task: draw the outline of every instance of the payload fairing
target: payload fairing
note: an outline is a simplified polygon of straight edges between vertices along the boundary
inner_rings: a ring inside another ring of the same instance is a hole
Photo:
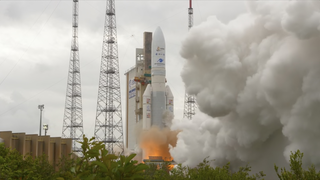
[[[143,129],[148,129],[152,126],[156,126],[160,128],[165,127],[164,117],[165,111],[169,111],[169,112],[173,113],[174,107],[174,98],[169,86],[166,83],[166,69],[165,65],[166,61],[165,56],[166,52],[165,51],[165,40],[162,31],[159,26],[155,31],[153,35],[152,45],[151,50],[152,55],[151,62],[151,84],[148,84],[146,89],[143,95]]]

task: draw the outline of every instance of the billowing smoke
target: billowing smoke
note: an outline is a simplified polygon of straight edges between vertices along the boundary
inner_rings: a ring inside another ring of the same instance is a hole
[[[215,165],[219,165],[229,162],[235,166],[242,165],[248,163],[253,166],[253,170],[262,170],[267,173],[274,172],[273,168],[274,164],[282,166],[289,161],[290,152],[298,149],[304,153],[304,165],[312,164],[320,165],[320,70],[320,2],[316,1],[261,1],[247,1],[248,13],[241,15],[227,24],[222,23],[215,17],[209,17],[207,21],[191,29],[182,46],[181,54],[186,60],[182,75],[188,93],[196,95],[197,102],[201,111],[206,114],[199,114],[190,121],[188,120],[174,121],[171,129],[183,131],[178,134],[177,146],[169,151],[176,161],[185,165],[194,166],[200,162],[206,157],[213,160]]]

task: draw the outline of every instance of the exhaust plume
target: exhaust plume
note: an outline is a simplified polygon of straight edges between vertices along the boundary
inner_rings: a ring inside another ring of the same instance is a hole
[[[171,148],[171,146],[175,147],[176,146],[177,138],[178,131],[172,131],[168,128],[159,129],[158,127],[154,126],[151,127],[151,128],[142,132],[139,141],[140,139],[140,145],[141,149],[143,149],[145,153],[143,159],[149,159],[149,156],[162,156],[163,160],[168,161],[172,161],[172,158],[169,152],[169,145]]]
[[[304,165],[320,165],[320,156],[318,152],[320,145],[320,79],[320,3],[316,1],[280,1],[275,2],[248,1],[247,6],[248,12],[225,24],[213,16],[198,26],[192,28],[183,43],[180,54],[187,61],[181,74],[188,94],[195,94],[199,108],[204,114],[199,113],[190,121],[184,119],[180,121],[174,119],[171,130],[182,130],[178,135],[178,139],[176,147],[171,148],[170,152],[175,161],[184,165],[194,166],[207,157],[213,161],[214,165],[220,165],[230,162],[235,167],[249,163],[254,171],[262,170],[270,177],[275,176],[273,165],[284,166],[289,160],[290,152],[298,149],[304,153]]]
[[[177,134],[180,132],[177,130],[172,131],[169,127],[171,126],[174,115],[169,111],[165,110],[162,116],[162,121],[165,125],[165,128],[160,128],[156,126],[153,126],[149,129],[141,129],[142,125],[141,123],[137,124],[137,127],[141,130],[137,130],[137,134],[139,145],[140,148],[136,150],[137,153],[142,154],[142,159],[149,159],[149,156],[161,156],[163,160],[168,161],[172,161],[173,159],[169,152],[169,147],[175,147],[177,142]],[[143,149],[144,153],[143,155],[141,149],[142,151]]]

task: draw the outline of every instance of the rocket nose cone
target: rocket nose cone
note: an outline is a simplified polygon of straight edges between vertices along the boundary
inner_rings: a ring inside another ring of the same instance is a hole
[[[152,64],[152,68],[151,71],[155,70],[153,68],[159,67],[164,68],[165,66],[165,41],[164,36],[160,27],[157,27],[157,28],[154,33],[152,38],[152,42],[151,46],[152,50],[151,49],[152,56],[151,60]]]
[[[158,26],[155,31],[154,34],[154,38],[159,39],[163,39],[164,40],[163,32],[162,31],[160,27]]]
[[[155,31],[155,35],[156,33],[160,33],[161,32],[162,34],[162,28],[161,30],[160,26],[158,26]]]

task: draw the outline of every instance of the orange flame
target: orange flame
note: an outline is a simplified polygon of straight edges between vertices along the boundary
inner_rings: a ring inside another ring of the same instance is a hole
[[[169,151],[169,145],[175,147],[177,142],[177,135],[180,131],[172,131],[168,128],[159,129],[158,127],[152,127],[148,130],[146,130],[141,133],[140,140],[140,146],[143,150],[144,152],[143,159],[149,159],[149,156],[161,156],[164,161],[172,161],[173,159]]]

